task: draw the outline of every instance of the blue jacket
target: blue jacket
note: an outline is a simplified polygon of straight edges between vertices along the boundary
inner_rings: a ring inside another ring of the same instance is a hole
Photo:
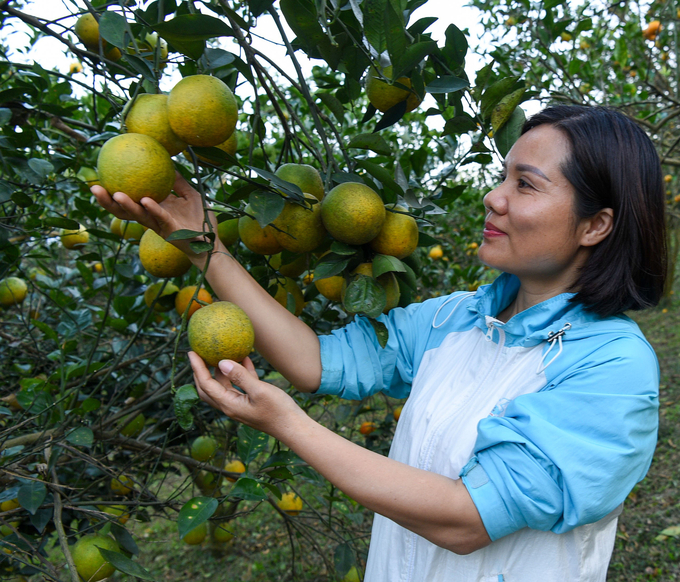
[[[625,316],[601,319],[569,301],[573,294],[561,294],[520,313],[504,323],[494,318],[513,300],[520,285],[516,277],[505,274],[473,294],[459,293],[394,310],[380,318],[390,331],[387,347],[381,349],[371,325],[362,318],[320,339],[323,371],[319,393],[333,393],[348,399],[360,399],[377,392],[407,399],[389,456],[420,468],[463,480],[493,541],[527,528],[559,535],[609,517],[648,471],[657,437],[659,369],[655,354],[635,323]],[[557,552],[552,561],[592,558],[605,569],[609,558],[594,547],[595,538],[571,555],[571,550],[549,542],[539,553]],[[432,549],[420,550],[427,560],[420,564],[413,539],[399,552],[416,553],[402,567],[421,573],[432,567]],[[491,568],[492,572],[471,575],[503,575],[513,561],[510,557]],[[414,535],[377,522],[383,536],[394,537]],[[532,580],[520,567],[511,578]],[[613,544],[613,528],[606,528],[607,544]],[[436,567],[425,579],[437,580]]]

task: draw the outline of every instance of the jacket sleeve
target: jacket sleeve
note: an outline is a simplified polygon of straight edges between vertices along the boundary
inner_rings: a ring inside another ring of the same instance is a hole
[[[334,394],[346,399],[359,400],[381,391],[394,398],[404,398],[409,395],[413,379],[432,325],[432,318],[440,302],[439,298],[418,304],[412,304],[405,308],[392,309],[387,315],[382,315],[377,319],[384,324],[389,332],[387,344],[384,349],[379,344],[376,333],[369,321],[363,317],[356,317],[352,323],[327,335],[319,336],[321,349],[322,379],[317,394]]]
[[[489,535],[494,540],[525,527],[561,533],[605,517],[623,502],[635,484],[644,477],[650,465],[657,438],[659,369],[655,354],[643,339],[631,335],[617,338],[598,348],[540,392],[521,396],[510,403],[503,417],[487,417],[479,422],[475,456],[462,470],[461,476],[480,514]]]

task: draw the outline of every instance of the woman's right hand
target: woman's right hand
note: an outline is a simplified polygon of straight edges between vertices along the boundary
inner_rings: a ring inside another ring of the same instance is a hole
[[[110,194],[101,186],[92,186],[91,190],[100,205],[115,216],[123,220],[133,220],[153,230],[165,239],[173,232],[183,229],[198,231],[206,230],[204,223],[205,217],[201,195],[177,172],[173,190],[177,196],[171,194],[164,200],[160,204],[148,197],[142,198],[138,204],[121,192]],[[190,256],[194,255],[188,247],[188,241],[174,241],[176,245]],[[217,221],[211,211],[209,215],[212,225],[213,231],[217,232]],[[218,246],[220,239],[216,239]]]

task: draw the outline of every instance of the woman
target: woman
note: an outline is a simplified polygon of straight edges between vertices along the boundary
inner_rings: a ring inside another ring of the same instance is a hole
[[[604,581],[622,502],[648,469],[656,441],[659,375],[655,354],[635,324],[621,313],[657,304],[665,279],[664,198],[659,160],[648,137],[625,116],[603,108],[552,107],[531,118],[505,160],[503,182],[484,197],[487,214],[479,260],[503,272],[495,282],[472,293],[457,293],[392,311],[382,319],[389,329],[389,344],[382,350],[370,325],[362,318],[320,339],[259,287],[222,247],[211,259],[207,276],[218,297],[240,304],[254,322],[258,351],[299,389],[357,399],[378,391],[407,399],[388,458],[359,447],[312,421],[286,393],[257,379],[251,362],[221,362],[214,378],[198,355],[190,353],[197,389],[204,400],[233,418],[275,436],[354,500],[376,512],[366,574],[367,581]],[[165,235],[179,228],[199,229],[203,214],[195,191],[178,179],[177,197],[159,205],[146,198],[139,206],[118,192],[111,198],[100,186],[92,189],[102,205],[121,218],[135,219]],[[201,268],[206,257],[193,255],[192,260]]]

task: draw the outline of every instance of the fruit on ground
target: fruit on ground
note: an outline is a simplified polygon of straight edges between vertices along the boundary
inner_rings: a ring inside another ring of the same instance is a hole
[[[302,254],[291,261],[284,264],[282,264],[282,253],[277,254],[272,256],[270,260],[270,266],[286,277],[297,278],[308,268],[309,260],[309,256],[306,254]]]
[[[207,75],[192,75],[184,78],[175,85],[168,96],[168,119],[173,132],[181,139],[191,145],[206,147],[217,146],[229,138],[235,129],[238,117],[238,112],[236,100],[232,92],[226,84],[218,78]]]
[[[377,427],[375,422],[369,421],[365,421],[367,422],[363,422],[360,426],[359,431],[362,435],[368,436],[369,435],[376,430]]]
[[[238,240],[239,236],[238,226],[239,222],[238,218],[231,219],[218,223],[217,234],[220,240],[226,247],[230,247]]]
[[[126,495],[130,493],[134,484],[131,478],[123,474],[116,478],[112,478],[110,482],[110,488],[113,493],[120,495]]]
[[[144,268],[151,274],[157,277],[164,278],[168,278],[180,276],[186,273],[191,267],[191,262],[186,254],[170,243],[166,241],[152,230],[150,229],[145,232],[140,241],[139,248],[139,257]]]
[[[192,442],[190,454],[193,459],[200,462],[204,462],[212,459],[219,447],[219,443],[215,438],[208,436],[199,436]]]
[[[386,211],[381,198],[376,192],[366,185],[352,182],[339,184],[326,195],[321,204],[321,212],[323,224],[332,237],[339,241],[354,245],[359,245],[367,243],[378,235],[386,218]]]
[[[238,459],[235,459],[225,464],[224,470],[234,473],[244,473],[246,469],[244,464]],[[237,479],[230,477],[226,477],[227,480],[231,482],[236,482]]]
[[[399,405],[401,406],[396,407],[393,412],[393,416],[395,421],[398,421],[402,412],[403,408],[403,405]]]
[[[192,299],[197,288],[198,287],[194,285],[182,288],[175,297],[175,308],[180,317],[184,314],[191,300],[191,306],[189,309],[187,316],[187,320],[189,320],[195,312],[203,306],[202,304],[197,301]],[[204,302],[210,304],[212,303],[212,298],[209,292],[205,289],[201,288],[196,295],[196,299]]]
[[[75,24],[74,31],[76,35],[83,45],[87,48],[98,53],[99,47],[99,25],[96,19],[90,12],[80,17]]]
[[[293,279],[286,277],[284,283],[273,281],[277,285],[274,297],[277,302],[287,309],[288,309],[288,300],[289,296],[292,296],[294,303],[294,315],[299,316],[304,308],[305,303],[302,291],[298,285]]]
[[[413,217],[404,213],[407,209],[400,206],[396,206],[393,212],[388,211],[384,222],[382,228],[377,236],[370,241],[371,248],[377,253],[394,256],[399,259],[404,258],[409,255],[417,248],[419,235],[417,223]]]
[[[160,203],[170,194],[175,178],[174,165],[167,150],[155,138],[139,133],[127,133],[110,138],[102,147],[98,155],[97,170],[100,182],[109,193],[123,192],[137,203],[144,197],[149,197]]]
[[[306,164],[288,163],[279,167],[275,173],[277,177],[297,185],[301,189],[303,193],[308,193],[312,195],[320,201],[324,198],[324,186],[323,181],[318,171],[313,166]]]
[[[17,277],[8,277],[0,282],[0,304],[4,307],[8,307],[13,305],[20,304],[25,300],[28,289],[26,282],[22,279]]]
[[[190,531],[183,537],[183,541],[189,545],[196,545],[200,544],[204,541],[207,536],[208,531],[206,522],[202,523]]]
[[[175,135],[170,126],[168,119],[167,104],[168,96],[164,94],[140,94],[135,100],[125,119],[125,124],[128,132],[143,134],[155,139],[166,149],[171,157],[183,151],[188,146],[185,142]]]
[[[188,338],[191,349],[199,355],[209,365],[216,366],[220,360],[227,359],[239,362],[249,355],[253,348],[255,336],[252,324],[249,318],[241,308],[231,302],[219,301],[198,310],[192,317],[188,325]]]
[[[212,539],[216,542],[225,544],[233,540],[234,536],[232,532],[228,528],[228,522],[216,523],[212,532]]]
[[[643,37],[648,40],[655,40],[662,28],[660,21],[656,20],[652,20],[648,25],[643,31]]]
[[[131,438],[138,436],[142,431],[144,427],[145,423],[145,417],[143,413],[140,413],[135,416],[130,415],[125,418],[124,422],[123,427],[120,432],[124,436]]]
[[[366,85],[366,94],[371,104],[378,110],[382,112],[386,112],[399,103],[406,101],[406,111],[409,112],[415,109],[420,104],[421,100],[419,96],[411,90],[411,80],[406,77],[401,77],[395,81],[403,87],[385,82],[374,68],[372,67],[367,78]],[[382,72],[383,76],[391,81],[392,73],[392,65],[383,68]]]
[[[98,548],[116,552],[119,552],[119,547],[117,542],[111,537],[98,534],[90,534],[82,537],[78,540],[71,551],[76,570],[83,580],[87,582],[95,582],[111,576],[115,572],[115,567],[103,557]]]
[[[443,254],[443,251],[441,245],[435,245],[429,250],[428,255],[430,258],[436,260],[442,258]]]
[[[148,308],[154,305],[153,309],[157,312],[166,312],[171,310],[174,306],[176,294],[179,292],[179,288],[171,282],[160,281],[148,286],[144,294],[144,301]],[[154,304],[154,299],[157,302]]]
[[[84,226],[80,225],[78,230],[72,230],[66,229],[61,232],[61,239],[62,245],[66,248],[70,250],[85,244],[89,241],[89,234]]]
[[[388,272],[381,275],[375,279],[383,288],[386,294],[386,303],[383,314],[398,306],[400,295],[398,280],[393,272]],[[355,277],[361,275],[373,277],[373,272],[372,263],[361,263],[352,273]],[[344,285],[342,292],[342,299],[344,302],[344,296],[348,285]]]
[[[302,509],[303,505],[302,499],[293,492],[283,494],[281,499],[276,502],[279,508],[288,514],[292,516],[297,516]]]
[[[320,245],[326,236],[326,232],[321,217],[321,205],[313,195],[305,193],[305,202],[301,204],[287,202],[279,215],[273,222],[275,238],[284,249],[296,253],[303,253],[312,251]],[[312,199],[315,203],[307,202]]]
[[[281,252],[283,248],[275,236],[276,232],[272,226],[268,225],[262,228],[257,221],[252,216],[252,208],[248,204],[243,211],[251,216],[245,215],[239,218],[238,227],[239,236],[246,247],[256,254],[269,255]]]

